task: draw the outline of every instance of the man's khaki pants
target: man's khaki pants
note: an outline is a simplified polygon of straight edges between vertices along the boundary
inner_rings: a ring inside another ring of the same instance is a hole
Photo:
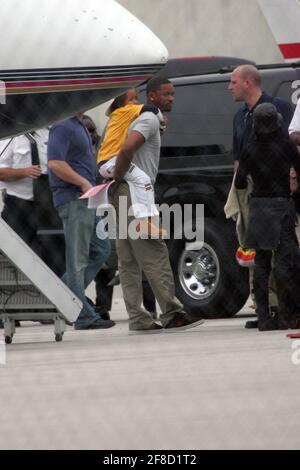
[[[119,239],[120,230],[124,236],[128,231],[128,227],[134,219],[133,217],[124,217],[124,213],[120,218],[120,199],[121,195],[127,199],[127,207],[131,207],[131,201],[129,188],[126,183],[122,183],[117,186],[111,188],[110,200],[116,211],[117,215],[117,248],[119,260],[119,271],[125,304],[129,318],[129,329],[133,330],[144,329],[153,324],[153,320],[150,314],[141,308],[142,299],[142,271],[144,272],[158,302],[162,312],[160,319],[164,327],[174,316],[174,312],[183,312],[183,306],[175,296],[174,279],[169,260],[168,250],[164,241],[155,239],[132,239],[127,236],[126,239]]]

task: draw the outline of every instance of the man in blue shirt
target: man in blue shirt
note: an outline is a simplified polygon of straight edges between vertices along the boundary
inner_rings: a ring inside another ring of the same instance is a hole
[[[235,170],[237,169],[241,154],[244,146],[248,144],[254,136],[253,129],[253,113],[256,107],[263,103],[272,103],[276,108],[282,117],[282,128],[287,131],[291,120],[293,116],[293,109],[290,103],[280,98],[271,96],[264,92],[261,87],[262,83],[261,75],[256,67],[250,64],[238,66],[232,73],[229,88],[235,101],[239,102],[242,101],[246,104],[238,110],[234,118],[233,127],[233,154]]]
[[[81,115],[78,115],[59,123],[51,128],[49,136],[48,149],[48,160],[50,184],[53,194],[54,204],[63,223],[66,247],[66,272],[62,279],[83,303],[83,308],[75,324],[76,330],[107,328],[114,326],[114,321],[101,319],[87,300],[85,296],[85,289],[94,279],[109,255],[110,249],[110,243],[108,238],[99,239],[95,231],[103,230],[100,219],[96,217],[96,211],[88,209],[86,200],[79,200],[80,196],[96,184],[96,163],[93,155],[92,142],[87,130],[80,119]]]

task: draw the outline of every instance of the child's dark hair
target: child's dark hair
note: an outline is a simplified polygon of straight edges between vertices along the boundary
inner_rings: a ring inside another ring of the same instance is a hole
[[[109,112],[110,114],[121,107],[122,107],[125,105],[127,97],[127,92],[115,98],[113,102],[112,103],[109,108]]]

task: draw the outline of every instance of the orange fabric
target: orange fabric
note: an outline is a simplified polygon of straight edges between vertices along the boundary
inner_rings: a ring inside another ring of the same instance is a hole
[[[256,254],[255,250],[248,250],[244,249],[241,247],[239,247],[236,252],[236,258],[239,264],[242,266],[246,267],[250,267],[254,265],[255,263],[255,258]]]

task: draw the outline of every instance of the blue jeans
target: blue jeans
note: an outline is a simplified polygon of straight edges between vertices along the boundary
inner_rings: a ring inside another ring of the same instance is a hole
[[[110,242],[108,238],[101,240],[96,234],[96,228],[99,223],[98,232],[104,232],[104,227],[101,228],[101,222],[100,218],[96,217],[96,211],[88,209],[86,200],[75,200],[58,207],[59,216],[62,220],[63,224],[66,248],[66,272],[62,278],[66,284],[83,303],[83,307],[77,320],[75,325],[86,325],[92,323],[100,317],[94,310],[92,306],[86,301],[85,290],[94,279],[110,254]]]

